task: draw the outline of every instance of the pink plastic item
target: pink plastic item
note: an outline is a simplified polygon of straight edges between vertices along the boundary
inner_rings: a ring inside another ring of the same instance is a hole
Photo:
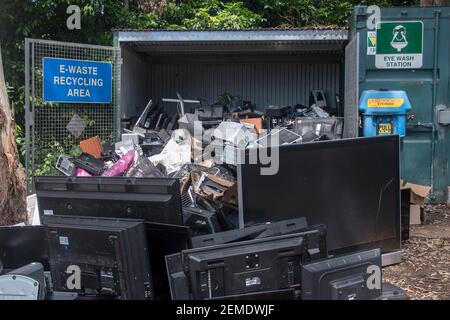
[[[81,168],[76,168],[75,175],[78,177],[91,177],[92,175],[83,169]]]
[[[131,150],[126,154],[101,175],[107,177],[111,177],[120,176],[123,172],[127,171],[131,164],[133,163],[135,155],[135,150]]]

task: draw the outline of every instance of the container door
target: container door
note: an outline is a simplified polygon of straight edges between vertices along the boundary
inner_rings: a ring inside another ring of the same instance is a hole
[[[29,183],[33,176],[58,174],[55,165],[60,155],[74,156],[80,153],[79,142],[90,137],[98,136],[102,142],[109,141],[115,141],[119,132],[120,70],[121,61],[119,48],[112,47],[52,41],[36,39],[25,39],[25,58],[26,138],[26,174]],[[31,186],[28,182],[29,192]]]
[[[345,81],[344,85],[345,90],[344,101],[344,138],[352,138],[358,136],[358,131],[359,115],[358,111],[359,89],[359,33],[357,33],[355,37],[350,41],[345,50]]]
[[[412,110],[407,114],[406,135],[401,141],[401,177],[403,181],[432,188],[428,196],[431,202],[442,203],[448,201],[449,176],[448,171],[450,119],[445,117],[450,105],[449,86],[449,46],[450,8],[445,7],[407,8],[382,8],[380,21],[376,30],[368,30],[366,21],[370,18],[366,7],[355,7],[353,32],[359,32],[361,36],[360,57],[360,93],[364,90],[404,90],[411,102]],[[439,107],[445,113],[439,113]],[[375,36],[375,42],[370,40]]]

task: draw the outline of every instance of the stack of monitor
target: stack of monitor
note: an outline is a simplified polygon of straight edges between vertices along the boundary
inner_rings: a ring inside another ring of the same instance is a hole
[[[326,228],[322,225],[305,227],[278,235],[272,231],[266,232],[272,228],[266,225],[266,231],[260,232],[253,226],[243,230],[245,235],[257,235],[250,239],[243,240],[233,236],[231,231],[211,235],[209,241],[212,245],[205,245],[206,236],[193,238],[193,244],[199,247],[166,256],[166,263],[172,299],[177,300],[260,300],[264,299],[279,300],[299,299],[308,300],[357,300],[382,299],[388,296],[382,292],[381,263],[381,253],[379,248],[335,256],[328,256],[326,241]],[[292,223],[292,222],[275,223],[272,229],[280,230],[280,226]],[[397,294],[397,298],[406,296]],[[266,233],[268,237],[261,236]]]
[[[191,236],[190,229],[183,225],[179,183],[178,179],[164,178],[125,178],[36,177],[35,182],[40,218],[46,227],[48,240],[50,261],[55,291],[76,292],[79,296],[124,299],[169,299],[170,295],[165,265],[165,256],[191,247]],[[81,290],[66,282],[72,274],[66,271],[71,264],[80,267],[81,281]]]
[[[45,225],[43,242],[47,247],[42,261],[51,269],[54,290],[75,292],[81,296],[108,297],[116,299],[299,299],[357,299],[380,298],[381,272],[375,284],[371,284],[371,271],[381,267],[380,251],[385,252],[399,249],[399,217],[398,137],[389,136],[372,138],[339,140],[283,147],[279,147],[279,169],[276,175],[261,175],[261,166],[242,164],[238,166],[239,217],[240,229],[192,237],[191,229],[184,224],[178,179],[166,178],[36,177],[35,184],[41,220]],[[373,249],[363,252],[354,250]]]
[[[326,240],[326,228],[322,225],[306,228],[300,228],[291,233],[286,229],[286,234],[274,236],[269,233],[267,237],[202,247],[186,250],[174,255],[167,256],[166,260],[172,297],[176,299],[214,299],[252,294],[257,295],[272,292],[272,298],[276,298],[278,293],[285,294],[285,290],[292,290],[292,299],[300,288],[300,268],[305,263],[327,257]],[[219,241],[228,237],[220,236]],[[280,227],[275,225],[274,230]]]
[[[229,231],[208,236],[193,237],[191,246],[190,232],[180,225],[177,230],[165,224],[146,223],[141,220],[68,216],[45,216],[45,227],[25,227],[37,233],[36,241],[47,241],[48,247],[33,251],[26,258],[17,256],[11,260],[14,243],[32,248],[31,237],[21,238],[22,227],[0,227],[0,236],[6,245],[2,253],[6,268],[0,278],[0,299],[11,297],[23,299],[43,297],[42,290],[51,285],[55,292],[76,292],[80,298],[145,299],[155,298],[154,284],[171,289],[170,293],[160,292],[159,298],[171,298],[175,300],[204,299],[210,300],[225,299],[246,300],[259,299],[329,299],[336,300],[371,299],[408,299],[402,291],[392,286],[381,285],[381,259],[380,250],[376,249],[329,257],[326,242],[326,229],[324,225],[307,226],[304,218],[295,219],[245,228],[240,231]],[[29,260],[38,260],[43,256],[49,265],[52,275],[50,284],[42,278],[44,266],[40,263],[32,263],[22,268],[10,271],[11,267]],[[159,276],[167,266],[167,285]],[[161,266],[161,259],[165,255],[166,266]],[[153,250],[153,259],[147,256]]]

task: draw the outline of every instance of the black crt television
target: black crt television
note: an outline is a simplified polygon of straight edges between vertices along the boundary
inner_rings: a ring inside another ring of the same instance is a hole
[[[21,268],[21,267],[34,262],[41,263],[46,271],[50,270],[49,260],[46,237],[44,226],[0,226],[0,260],[3,265],[4,271]]]
[[[241,228],[270,221],[277,221],[305,216],[310,224],[325,224],[327,228],[327,247],[334,255],[360,249],[381,248],[382,253],[400,250],[400,188],[399,165],[399,137],[395,135],[373,137],[337,140],[282,146],[277,149],[279,153],[278,172],[273,175],[261,175],[262,165],[245,163],[238,166],[239,223]],[[246,149],[246,160],[250,150]]]
[[[84,217],[70,216],[44,216],[48,241],[49,254],[53,285],[54,291],[75,292],[80,295],[128,300],[148,300],[154,298],[150,264],[143,220]]]
[[[179,182],[178,179],[166,178],[141,178],[119,177],[36,177],[34,180],[41,222],[44,215],[68,215],[142,219],[149,222],[154,222],[179,225],[183,225]]]
[[[302,296],[302,300],[369,300],[381,298],[382,292],[381,255],[379,248],[370,250],[343,255],[303,265],[301,270]]]
[[[326,244],[325,239],[326,235],[325,226],[306,232],[245,241],[234,243],[186,250],[181,253],[181,257],[168,256],[166,260],[171,283],[171,290],[175,292],[174,297],[182,296],[178,292],[186,292],[189,287],[192,299],[196,300],[211,299],[220,297],[231,296],[293,288],[298,290],[300,286],[300,269],[302,264],[322,258],[327,256]],[[188,280],[188,286],[183,282]],[[181,270],[179,261],[182,261]],[[183,271],[186,279],[183,279]],[[181,290],[176,286],[182,286]]]
[[[181,251],[189,249],[192,247],[192,240],[190,227],[185,226],[171,225],[156,223],[145,222],[146,235],[153,281],[154,295],[157,300],[170,300],[170,291],[166,266],[165,261],[165,256],[181,252]]]
[[[192,247],[197,248],[230,243],[268,237],[282,235],[292,233],[297,233],[301,231],[307,231],[307,222],[305,218],[296,218],[278,222],[261,224],[241,229],[231,230],[208,235],[194,236],[192,239]]]

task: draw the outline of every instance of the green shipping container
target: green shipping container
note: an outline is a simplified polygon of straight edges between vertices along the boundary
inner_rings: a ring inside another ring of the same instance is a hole
[[[417,184],[431,186],[429,197],[431,202],[440,203],[448,202],[449,171],[448,162],[450,149],[448,145],[450,134],[450,105],[449,101],[450,87],[449,75],[450,67],[450,7],[406,8],[381,8],[379,16],[373,7],[356,6],[350,22],[349,40],[358,38],[358,94],[365,90],[405,90],[413,108],[408,115],[406,135],[401,144],[401,177],[404,181]]]

